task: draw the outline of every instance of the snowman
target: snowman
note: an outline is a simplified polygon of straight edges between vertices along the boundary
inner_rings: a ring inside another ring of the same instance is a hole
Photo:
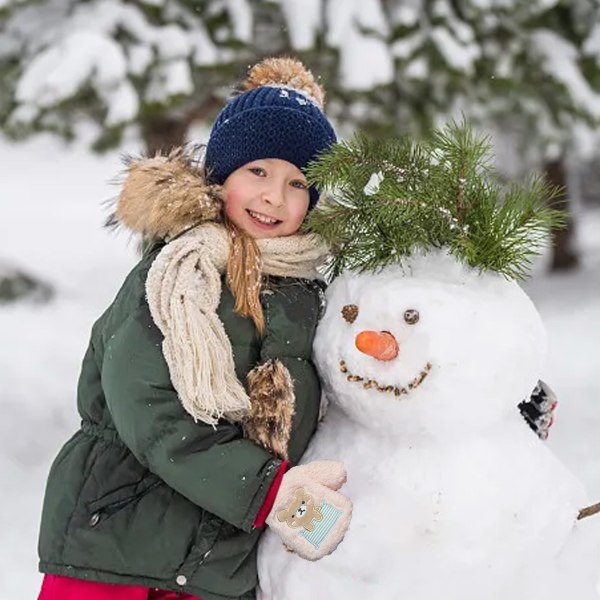
[[[421,600],[529,600],[563,598],[598,600],[596,585],[600,569],[600,519],[577,520],[580,509],[590,503],[582,486],[523,421],[515,406],[534,388],[545,361],[546,335],[539,313],[514,278],[537,249],[535,233],[557,217],[538,200],[549,190],[539,183],[507,193],[504,209],[495,203],[481,204],[484,154],[475,152],[478,141],[467,125],[451,125],[418,152],[407,145],[384,149],[363,139],[337,147],[315,167],[312,178],[323,172],[329,185],[337,165],[356,159],[356,169],[344,169],[336,184],[345,183],[343,197],[333,199],[312,224],[337,250],[336,277],[326,292],[327,307],[318,328],[313,351],[329,406],[302,462],[325,458],[343,461],[349,478],[342,492],[354,502],[353,518],[343,543],[330,555],[313,564],[284,549],[276,535],[265,534],[259,548],[259,600],[358,600],[363,598]],[[422,228],[402,246],[381,224]],[[350,232],[360,226],[373,243],[370,255]],[[406,206],[408,172],[424,173],[410,181],[411,206]],[[477,248],[483,241],[500,239],[497,249]],[[435,203],[420,191],[431,193],[431,185],[440,185]],[[508,207],[514,220],[514,229],[504,228]],[[460,173],[457,189],[444,184]],[[375,164],[385,166],[373,176],[370,171]],[[434,240],[426,231],[440,231]]]

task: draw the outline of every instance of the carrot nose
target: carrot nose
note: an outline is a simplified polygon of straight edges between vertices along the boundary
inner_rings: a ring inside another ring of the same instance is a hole
[[[379,332],[366,330],[361,332],[356,336],[355,343],[356,347],[362,352],[382,361],[388,361],[393,359],[398,355],[399,347],[396,339],[391,333],[384,331]]]

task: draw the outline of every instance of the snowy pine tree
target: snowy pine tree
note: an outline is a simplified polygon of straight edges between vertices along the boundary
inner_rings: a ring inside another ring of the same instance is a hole
[[[539,2],[530,3],[516,2],[512,12],[495,10],[496,19],[484,28],[497,41],[488,45],[485,54],[486,75],[481,79],[489,88],[479,93],[477,108],[485,118],[491,118],[503,128],[508,127],[518,135],[522,151],[529,153],[554,184],[567,188],[567,159],[580,160],[579,156],[598,149],[594,131],[600,121],[600,5],[594,0]],[[565,192],[556,202],[556,206],[562,208],[569,217],[568,228],[554,232],[553,269],[567,269],[577,265],[578,258],[574,243],[574,226],[569,194]],[[507,38],[506,31],[511,32],[511,43],[502,42]]]
[[[593,148],[593,130],[600,118],[600,6],[596,0],[413,0],[252,0],[145,0],[136,4],[119,0],[0,0],[0,72],[4,84],[0,93],[0,121],[2,129],[16,135],[45,129],[73,137],[81,119],[90,119],[100,127],[96,148],[118,145],[126,125],[137,123],[149,151],[182,143],[192,122],[207,120],[218,110],[233,81],[241,77],[246,66],[265,54],[296,54],[321,76],[328,92],[329,112],[344,136],[358,127],[383,136],[403,134],[423,135],[462,111],[475,123],[512,131],[520,142],[519,152],[533,157],[555,183],[565,184],[564,157],[583,145]],[[570,227],[555,238],[560,249],[554,265],[568,267],[576,262]],[[568,212],[567,195],[561,203]]]
[[[231,83],[247,64],[263,54],[297,53],[326,80],[332,115],[342,123],[395,133],[424,133],[462,110],[485,124],[491,119],[519,121],[529,147],[554,151],[570,142],[575,127],[595,122],[600,116],[600,97],[595,88],[600,78],[600,8],[595,0],[504,0],[467,0],[458,4],[447,0],[255,0],[179,0],[169,3],[153,0],[133,4],[117,0],[0,0],[0,66],[4,83],[0,111],[5,128],[46,128],[72,134],[74,117],[82,111],[110,132],[129,122],[147,122],[160,113],[185,122],[207,113],[216,90]]]
[[[202,0],[169,2],[155,1],[132,3],[115,0],[94,0],[87,2],[72,0],[43,0],[36,2],[5,1],[1,19],[0,72],[5,83],[0,102],[0,116],[5,130],[15,135],[41,130],[52,131],[68,138],[75,135],[78,123],[87,118],[98,125],[100,133],[95,144],[99,148],[118,144],[125,126],[133,122],[140,125],[149,150],[161,145],[174,145],[182,142],[189,124],[197,118],[205,118],[221,104],[214,98],[215,90],[237,75],[242,49],[251,36],[250,8],[245,1]]]
[[[406,132],[422,136],[460,111],[487,130],[492,122],[498,130],[511,132],[519,144],[518,152],[543,169],[553,183],[567,187],[565,158],[585,148],[589,151],[598,150],[593,131],[600,121],[600,6],[596,0],[502,0],[468,0],[458,3],[447,0],[395,0],[380,3],[388,27],[369,31],[367,26],[362,27],[363,34],[387,41],[389,58],[377,61],[375,56],[363,56],[361,72],[371,74],[386,71],[393,60],[394,72],[387,83],[382,79],[374,89],[363,90],[355,84],[353,93],[339,95],[346,107],[338,111],[339,117],[378,135],[391,136]],[[573,243],[572,216],[568,228],[555,232],[554,268],[568,268],[578,263]],[[555,202],[569,214],[569,198],[566,194]]]

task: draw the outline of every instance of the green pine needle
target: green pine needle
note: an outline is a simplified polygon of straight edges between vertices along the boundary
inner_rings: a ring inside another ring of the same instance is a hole
[[[445,247],[458,259],[477,269],[497,272],[508,278],[520,280],[527,276],[533,257],[542,251],[550,228],[564,227],[566,218],[563,212],[550,208],[551,200],[560,194],[561,189],[549,185],[540,177],[532,177],[527,182],[504,189],[493,171],[489,137],[478,137],[467,122],[450,124],[434,133],[429,142],[415,142],[407,139],[381,141],[359,134],[349,141],[339,143],[308,166],[307,175],[309,182],[326,192],[326,199],[310,214],[306,228],[321,235],[332,248],[333,257],[329,265],[329,276],[335,276],[345,269],[371,271],[402,260],[414,251]]]

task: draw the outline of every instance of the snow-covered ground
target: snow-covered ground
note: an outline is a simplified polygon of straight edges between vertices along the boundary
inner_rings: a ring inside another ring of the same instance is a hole
[[[37,574],[36,538],[46,473],[57,450],[78,426],[75,395],[79,367],[92,323],[110,301],[135,259],[135,247],[124,234],[116,235],[100,228],[106,213],[100,203],[117,192],[108,182],[121,168],[117,152],[103,157],[92,156],[80,147],[66,148],[46,137],[16,146],[0,139],[0,261],[9,260],[52,283],[58,292],[54,301],[46,305],[24,304],[0,307],[0,403],[3,417],[0,421],[0,468],[2,496],[0,502],[0,598],[35,598],[41,577]],[[549,442],[559,457],[585,482],[592,498],[600,501],[600,367],[596,345],[600,330],[600,210],[581,213],[579,234],[583,253],[583,268],[575,274],[549,277],[540,275],[525,285],[547,324],[551,346],[550,360],[542,375],[556,391],[560,404]]]

